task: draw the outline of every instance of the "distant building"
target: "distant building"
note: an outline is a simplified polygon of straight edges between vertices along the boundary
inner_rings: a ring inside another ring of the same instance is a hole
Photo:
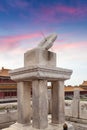
[[[87,90],[87,81],[82,81],[84,82],[80,85],[78,86],[84,89],[85,90]]]
[[[87,81],[82,81],[84,82],[80,85],[78,86],[65,86],[65,96],[68,97],[72,98],[73,96],[74,89],[77,88],[80,90],[80,96],[83,97],[87,97]]]
[[[17,85],[15,81],[11,80],[11,79],[8,72],[10,71],[10,69],[6,69],[2,67],[2,69],[0,71],[0,99],[2,102],[2,99],[10,99],[8,98],[12,99],[10,98],[16,98],[17,96]]]

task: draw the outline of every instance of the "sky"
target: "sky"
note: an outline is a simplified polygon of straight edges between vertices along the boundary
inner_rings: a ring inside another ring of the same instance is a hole
[[[19,68],[24,66],[24,54],[26,51],[31,49],[37,46],[40,41],[45,37],[53,33],[56,33],[58,37],[53,46],[50,50],[57,53],[57,67],[65,68],[74,70],[73,71],[73,75],[72,73],[71,79],[65,82],[66,85],[77,85],[82,84],[83,80],[87,80],[87,0],[0,0],[0,70],[2,67],[10,69],[14,69]]]

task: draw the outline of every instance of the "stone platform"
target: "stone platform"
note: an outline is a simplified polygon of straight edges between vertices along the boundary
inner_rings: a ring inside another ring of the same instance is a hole
[[[27,125],[27,126],[22,124],[16,123],[12,125],[8,128],[2,130],[37,130],[37,129],[32,127],[32,125]],[[48,127],[44,129],[39,129],[42,130],[63,130],[62,125],[49,125]]]
[[[87,130],[87,124],[77,123],[73,122],[72,124],[74,125],[75,129],[76,130]]]
[[[32,121],[31,119],[31,123],[26,125],[25,124],[21,124],[16,122],[16,123],[12,125],[8,128],[2,129],[5,130],[37,130],[37,129],[32,127]],[[48,118],[48,127],[44,129],[39,129],[42,130],[63,130],[63,124],[55,124],[51,123],[51,115],[49,115]],[[68,128],[68,130],[75,130],[71,122],[64,122],[67,124]]]
[[[33,128],[31,124],[27,125],[19,124],[20,123],[16,123],[12,125],[8,128],[2,129],[5,130],[38,130],[35,128]],[[58,125],[50,124],[49,124],[47,128],[43,129],[39,129],[42,130],[63,130],[63,125],[61,124],[62,125],[56,124]],[[72,124],[68,124],[67,122],[68,130],[74,130],[74,126],[73,128]]]

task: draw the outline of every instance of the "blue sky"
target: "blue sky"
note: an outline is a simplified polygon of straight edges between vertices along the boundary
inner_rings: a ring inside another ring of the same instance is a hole
[[[73,70],[73,72],[72,76],[70,80],[66,82],[66,84],[77,85],[81,84],[83,80],[87,80],[87,0],[0,0],[0,62],[0,69],[3,65],[3,67],[12,69],[19,68],[23,66],[23,55],[27,50],[32,48],[36,46],[43,38],[41,31],[42,32],[43,32],[45,36],[46,36],[54,32],[57,33],[58,37],[54,44],[54,45],[51,50],[57,53],[57,66],[65,68],[69,68]]]

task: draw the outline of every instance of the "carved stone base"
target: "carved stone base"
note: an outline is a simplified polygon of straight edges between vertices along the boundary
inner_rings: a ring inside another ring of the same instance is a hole
[[[31,124],[27,125],[19,124],[20,123],[16,123],[12,125],[8,128],[2,129],[3,130],[38,130],[35,128],[33,128]],[[53,124],[49,124],[47,128],[43,129],[39,129],[42,130],[63,130],[63,124],[59,124],[55,125]],[[74,130],[73,126],[72,125],[67,123],[68,127],[68,130]]]

